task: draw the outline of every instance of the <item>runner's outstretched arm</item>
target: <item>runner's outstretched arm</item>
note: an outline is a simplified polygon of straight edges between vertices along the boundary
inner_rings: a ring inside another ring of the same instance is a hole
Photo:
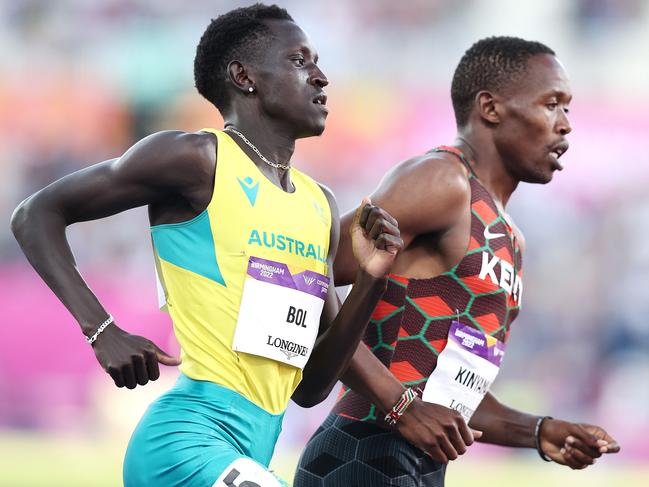
[[[471,430],[459,413],[443,406],[425,402],[417,397],[396,424],[395,429],[409,442],[427,453],[435,460],[445,464],[464,454],[472,443],[483,434],[479,431]],[[356,351],[350,364],[342,379],[343,383],[372,401],[383,413],[387,413],[398,400],[405,389],[401,383],[383,363],[369,350],[365,344],[361,343]]]
[[[455,160],[445,155],[429,155],[412,158],[404,164],[405,169],[391,171],[384,178],[371,198],[397,219],[406,251],[420,235],[442,234],[460,219],[470,204],[470,190],[466,170],[457,164]],[[459,413],[443,406],[424,402],[416,398],[394,427],[406,440],[427,453],[438,462],[447,463],[461,456],[481,433],[470,429]],[[385,413],[396,404],[405,389],[392,372],[362,343],[358,348],[342,380],[345,384],[369,399]],[[336,258],[335,275],[337,282],[349,279],[351,265],[349,255],[350,242],[342,233],[340,247]],[[351,214],[346,214],[342,219],[341,226],[344,231],[351,223]]]
[[[333,261],[338,245],[340,224],[337,206],[333,195],[328,189],[323,187],[331,208],[332,218],[330,245],[328,259],[328,274],[331,282],[321,318],[320,333],[308,362],[303,371],[303,379],[293,395],[293,400],[302,407],[310,407],[324,401],[347,366],[360,340],[371,315],[385,289],[386,280],[396,256],[403,246],[396,220],[382,209],[371,204],[366,197],[356,211],[349,227],[351,244],[358,267],[355,284],[344,305],[341,306],[336,294],[333,276]]]
[[[14,212],[11,223],[14,234],[30,263],[78,322],[85,336],[92,336],[109,315],[81,276],[66,237],[66,227],[75,223],[102,218],[132,208],[156,203],[168,197],[184,198],[195,189],[196,181],[206,176],[200,171],[214,159],[215,149],[214,137],[178,132],[162,132],[148,137],[139,142],[119,158],[106,161],[75,172],[51,184],[23,201]],[[167,354],[146,338],[130,334],[111,323],[92,345],[99,364],[110,374],[118,387],[134,388],[138,384],[143,385],[159,376],[158,364],[178,365],[180,360]]]
[[[582,469],[594,463],[595,459],[606,453],[617,453],[620,449],[619,443],[600,427],[588,424],[567,422],[562,420],[548,418],[543,421],[539,433],[540,447],[544,454],[557,463],[568,466],[573,469]],[[500,403],[491,393],[487,393],[470,422],[471,426],[482,430],[484,434],[479,441],[506,446],[535,448],[535,427],[539,417],[514,410]]]
[[[405,170],[394,170],[386,174],[371,199],[398,220],[405,250],[421,235],[440,233],[453,226],[466,210],[470,202],[470,191],[465,170],[453,159],[444,155],[423,155],[404,162]],[[468,448],[481,433],[470,429],[460,414],[445,407],[415,399],[394,427],[409,442],[430,454],[436,461],[447,463],[466,452]],[[404,392],[404,387],[388,368],[361,343],[357,349],[342,379],[346,385],[368,398],[385,413],[393,407]],[[341,241],[335,261],[335,276],[337,284],[347,284],[352,280],[356,267],[351,250],[351,240],[347,235],[354,215],[350,212],[343,216],[341,223]]]

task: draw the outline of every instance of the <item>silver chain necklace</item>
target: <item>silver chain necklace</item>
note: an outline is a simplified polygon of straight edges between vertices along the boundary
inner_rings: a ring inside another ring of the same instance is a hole
[[[232,132],[241,138],[261,159],[263,161],[270,166],[278,169],[287,170],[290,168],[290,164],[283,164],[274,162],[269,160],[261,154],[257,147],[253,144],[240,132],[236,130],[231,127],[228,127],[228,130]]]

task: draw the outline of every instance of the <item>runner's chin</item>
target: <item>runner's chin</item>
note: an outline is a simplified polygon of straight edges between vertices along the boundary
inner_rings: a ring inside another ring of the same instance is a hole
[[[318,136],[322,134],[325,129],[326,121],[328,114],[328,110],[326,106],[317,104],[312,104],[312,109],[308,110],[312,115],[308,123],[309,129],[309,134],[304,137],[313,136]]]
[[[314,125],[314,131],[313,135],[315,136],[319,136],[324,132],[326,123],[327,113],[328,112],[322,112],[322,113],[317,119]]]
[[[533,184],[545,184],[549,183],[552,179],[554,174],[555,168],[551,167],[546,164],[546,165],[538,167],[534,172],[530,171],[521,178],[522,182]]]

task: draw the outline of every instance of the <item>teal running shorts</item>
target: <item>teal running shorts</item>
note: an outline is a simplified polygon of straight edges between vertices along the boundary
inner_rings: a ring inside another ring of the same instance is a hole
[[[288,484],[267,470],[280,431],[283,414],[275,415],[269,413],[234,391],[211,382],[193,380],[181,374],[174,387],[151,404],[135,429],[128,446],[124,462],[123,478],[125,487],[144,487],[148,486],[167,487],[288,487]]]

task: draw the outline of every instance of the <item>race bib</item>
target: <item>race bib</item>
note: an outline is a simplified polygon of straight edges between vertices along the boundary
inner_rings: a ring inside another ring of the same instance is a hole
[[[250,256],[233,343],[233,350],[264,357],[300,368],[304,368],[318,334],[321,314],[327,294],[329,285],[328,277],[312,271],[292,268],[283,263]]]
[[[288,485],[272,473],[250,458],[244,457],[239,457],[226,467],[212,487],[283,487]]]
[[[449,332],[447,345],[438,357],[436,368],[429,378],[424,389],[422,397],[424,401],[439,404],[458,411],[464,418],[467,423],[487,392],[498,373],[505,349],[504,343],[471,327],[464,325],[457,321],[453,321]]]

